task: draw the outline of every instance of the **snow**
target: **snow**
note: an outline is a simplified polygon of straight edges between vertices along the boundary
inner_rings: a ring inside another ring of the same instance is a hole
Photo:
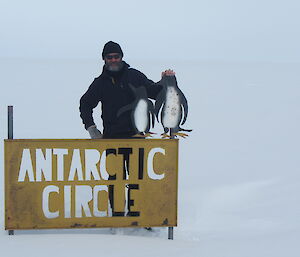
[[[300,216],[300,177],[299,168],[300,90],[299,63],[205,62],[190,62],[186,61],[168,62],[130,60],[129,64],[141,70],[150,78],[157,81],[162,70],[172,67],[177,73],[178,84],[189,101],[189,115],[184,128],[193,128],[189,138],[180,140],[178,226],[174,231],[174,241],[167,240],[167,228],[155,228],[152,233],[143,229],[119,228],[113,235],[109,229],[42,230],[16,231],[16,236],[8,236],[4,228],[4,208],[1,213],[0,248],[3,256],[82,256],[87,254],[113,256],[209,256],[232,257],[299,256]],[[80,97],[101,70],[101,60],[85,59],[36,59],[0,58],[1,110],[1,139],[7,138],[7,105],[14,105],[14,138],[88,138],[88,134],[84,129],[79,116],[78,106]],[[0,154],[1,158],[0,167],[3,172],[3,140],[1,140]],[[96,121],[101,129],[99,108],[94,113]],[[4,206],[4,188],[1,193],[1,206]],[[163,128],[157,123],[155,130],[161,133]],[[0,184],[4,187],[3,175]]]

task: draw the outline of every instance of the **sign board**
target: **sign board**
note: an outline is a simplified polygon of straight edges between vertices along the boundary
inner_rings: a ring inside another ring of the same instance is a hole
[[[44,139],[40,140],[30,139],[14,139],[12,140],[4,140],[5,150],[5,229],[9,230],[26,229],[116,227],[133,227],[177,226],[177,194],[178,172],[178,140],[174,139],[103,139],[99,140],[81,139]]]

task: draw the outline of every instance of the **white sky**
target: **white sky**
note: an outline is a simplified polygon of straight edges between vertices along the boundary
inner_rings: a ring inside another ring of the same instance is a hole
[[[125,1],[110,1],[88,0],[84,1],[68,0],[51,0],[46,1],[30,0],[25,1],[17,0],[0,0],[0,57],[61,58],[94,58],[100,56],[104,43],[112,40],[120,43],[125,53],[125,57],[147,59],[177,59],[255,61],[300,62],[300,38],[299,34],[300,20],[299,16],[300,2],[296,0],[213,0],[208,1],[200,0],[183,1],[175,0],[160,1],[156,0],[148,1],[129,0]]]

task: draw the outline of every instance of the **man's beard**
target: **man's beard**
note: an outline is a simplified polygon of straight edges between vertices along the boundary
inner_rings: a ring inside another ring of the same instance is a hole
[[[105,63],[105,68],[109,71],[113,72],[117,72],[121,70],[122,69],[124,65],[122,61],[118,62],[117,62],[112,65],[112,64]]]

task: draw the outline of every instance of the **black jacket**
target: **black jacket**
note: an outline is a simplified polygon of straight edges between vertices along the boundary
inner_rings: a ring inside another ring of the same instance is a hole
[[[153,81],[148,79],[145,75],[136,69],[130,68],[128,64],[124,62],[124,67],[120,72],[116,73],[109,72],[104,67],[101,75],[95,79],[86,92],[80,99],[80,116],[86,129],[90,126],[95,124],[92,116],[93,110],[101,101],[102,105],[102,113],[101,117],[103,121],[103,125],[104,129],[103,133],[105,138],[118,138],[129,137],[135,134],[131,119],[131,115],[130,111],[124,113],[117,118],[117,113],[120,108],[133,102],[134,100],[134,95],[128,84],[130,84],[136,87],[145,86],[149,98],[156,99],[157,96],[161,89],[161,85],[156,85]]]

